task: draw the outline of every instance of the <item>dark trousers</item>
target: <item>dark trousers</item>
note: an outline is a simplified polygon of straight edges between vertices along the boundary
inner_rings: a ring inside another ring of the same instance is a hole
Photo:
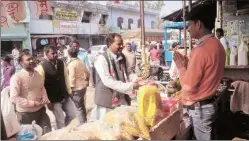
[[[94,87],[96,83],[95,80],[95,69],[96,68],[92,67],[90,69],[90,82],[93,87]]]
[[[51,131],[51,126],[50,119],[46,112],[46,108],[44,107],[42,107],[42,108],[35,112],[16,112],[17,116],[18,119],[21,124],[32,124],[32,121],[35,120],[37,125],[38,125],[42,128],[43,134],[45,134]]]
[[[83,89],[78,91],[73,91],[72,94],[72,98],[75,104],[77,110],[76,115],[81,125],[82,124],[84,123],[87,122],[87,116],[85,102],[85,98],[86,88]]]

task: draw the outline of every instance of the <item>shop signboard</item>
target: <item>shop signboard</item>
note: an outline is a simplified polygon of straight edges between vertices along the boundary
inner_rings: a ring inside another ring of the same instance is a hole
[[[77,34],[77,24],[76,22],[72,22],[58,21],[54,20],[56,21],[53,21],[54,33],[57,34]]]
[[[145,39],[147,41],[160,41],[164,40],[164,37],[162,36],[146,36]]]
[[[73,21],[77,21],[78,15],[77,11],[73,10],[70,10],[61,8],[55,8],[55,18],[58,20],[62,20]]]

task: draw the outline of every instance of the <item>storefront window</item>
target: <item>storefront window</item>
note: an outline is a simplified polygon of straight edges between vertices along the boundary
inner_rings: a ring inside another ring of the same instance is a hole
[[[14,45],[17,44],[22,48],[22,41],[1,41],[1,56],[8,55],[10,55],[13,49],[14,49]]]

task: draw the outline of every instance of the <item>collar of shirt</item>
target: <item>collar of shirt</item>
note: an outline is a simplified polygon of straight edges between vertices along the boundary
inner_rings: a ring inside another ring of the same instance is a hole
[[[122,59],[122,56],[121,55],[117,55],[113,53],[108,49],[108,51],[111,55],[111,56],[115,61],[116,62]]]
[[[34,77],[36,73],[35,69],[33,72],[30,72],[24,69],[21,69],[23,70],[19,70],[21,71],[25,74],[26,74],[31,77]]]
[[[194,47],[196,47],[200,45],[202,43],[207,39],[214,36],[214,34],[208,34],[206,35],[201,38],[196,42],[196,46]]]

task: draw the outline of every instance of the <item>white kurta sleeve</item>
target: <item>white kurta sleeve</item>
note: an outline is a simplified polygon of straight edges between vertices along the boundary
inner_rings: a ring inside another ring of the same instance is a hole
[[[133,83],[131,82],[127,83],[121,82],[123,81],[118,81],[113,79],[109,72],[108,64],[104,56],[102,55],[100,55],[94,64],[94,66],[97,72],[100,77],[100,78],[105,86],[121,93],[129,94],[132,93],[133,89]]]

